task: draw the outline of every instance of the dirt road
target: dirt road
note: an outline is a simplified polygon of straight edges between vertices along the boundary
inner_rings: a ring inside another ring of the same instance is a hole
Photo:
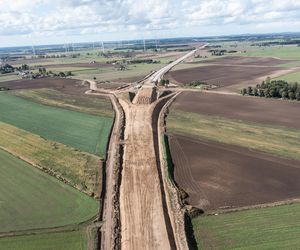
[[[125,112],[126,120],[125,138],[124,161],[120,191],[121,238],[121,249],[174,249],[173,245],[174,241],[168,215],[164,206],[164,198],[162,194],[162,185],[160,182],[154,147],[152,125],[152,115],[154,104],[129,104],[121,100],[120,102]]]

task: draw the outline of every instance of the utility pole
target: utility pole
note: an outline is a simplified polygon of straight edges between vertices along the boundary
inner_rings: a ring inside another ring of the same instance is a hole
[[[144,51],[146,51],[146,43],[144,38],[143,43],[144,47]]]

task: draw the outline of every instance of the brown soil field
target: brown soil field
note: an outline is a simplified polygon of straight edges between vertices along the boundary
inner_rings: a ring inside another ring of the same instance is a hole
[[[170,135],[171,152],[175,168],[175,180],[179,186],[185,190],[189,195],[187,201],[192,205],[207,210],[212,210],[224,208],[230,208],[255,205],[276,202],[300,197],[300,162],[292,160],[283,159],[255,151],[251,151],[245,148],[210,141],[194,139],[177,135]]]
[[[201,61],[199,62],[193,62],[193,64],[204,64],[202,63],[209,64],[232,65],[246,65],[267,66],[277,66],[288,63],[293,62],[293,60],[284,60],[276,58],[268,57],[250,57],[232,56],[228,56],[226,57],[222,57],[214,59]]]
[[[238,95],[226,95],[211,93],[189,92],[182,92],[176,99],[172,106],[173,109],[177,109],[182,111],[199,113],[200,114],[220,116],[225,118],[238,119],[253,122],[263,123],[289,127],[294,128],[300,128],[300,102],[284,100],[269,99],[265,98],[240,96]]]
[[[228,66],[220,65],[205,65],[203,66],[190,68],[172,71],[167,74],[166,78],[175,83],[182,84],[189,83],[193,81],[202,81],[215,85],[219,87],[223,87],[235,85],[241,85],[246,86],[261,83],[261,78],[265,78],[269,76],[273,76],[277,72],[282,71],[287,69],[276,67],[263,66],[258,67],[253,65],[232,65]]]
[[[0,83],[0,87],[6,87],[10,89],[10,90],[25,89],[49,88],[52,88],[67,93],[83,93],[90,88],[87,87],[89,86],[83,86],[81,80],[70,79],[66,78],[42,78],[40,79],[34,79],[32,80],[26,79],[11,81],[4,82]]]

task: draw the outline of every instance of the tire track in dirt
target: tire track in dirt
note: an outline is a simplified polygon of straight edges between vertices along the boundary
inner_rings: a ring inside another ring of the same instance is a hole
[[[124,162],[120,192],[121,238],[121,249],[172,249],[169,237],[165,215],[163,207],[163,199],[161,191],[161,185],[157,168],[152,131],[152,115],[153,107],[150,105],[130,104],[120,101],[125,111],[126,117]]]

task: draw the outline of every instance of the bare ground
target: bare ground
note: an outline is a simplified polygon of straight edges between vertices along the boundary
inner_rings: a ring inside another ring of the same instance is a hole
[[[255,97],[249,97],[237,95],[226,95],[213,93],[189,92],[185,92],[177,97],[176,101],[172,104],[172,108],[188,112],[193,112],[201,114],[219,116],[232,119],[238,119],[252,122],[256,122],[296,128],[300,128],[300,117],[299,112],[300,106],[300,102],[284,100],[280,100]]]
[[[253,84],[261,83],[261,76],[264,80],[268,76],[270,76],[278,72],[282,74],[289,71],[287,69],[278,67],[270,67],[244,66],[239,66],[233,65],[229,66],[217,65],[205,65],[203,66],[190,68],[179,70],[172,71],[167,74],[167,78],[171,81],[181,84],[185,84],[189,83],[193,81],[202,81],[215,85],[219,87],[226,87],[239,84],[239,85],[246,86]],[[235,91],[239,88],[235,87]]]
[[[158,172],[157,161],[154,148],[152,129],[152,119],[153,105],[129,104],[124,101],[120,102],[124,109],[126,116],[124,159],[120,192],[121,237],[121,249],[174,249],[172,236],[163,206],[164,203],[161,189],[161,185]]]
[[[189,195],[187,201],[192,205],[204,209],[213,210],[223,208],[230,208],[248,206],[267,203],[271,203],[300,197],[300,185],[299,181],[300,175],[300,161],[284,159],[244,148],[205,140],[195,139],[178,135],[172,135],[170,138],[171,150],[175,168],[175,179],[178,185],[184,189]]]
[[[10,89],[10,90],[27,89],[49,88],[52,88],[67,93],[77,94],[81,93],[82,94],[89,89],[89,85],[82,85],[82,81],[80,80],[71,79],[67,78],[42,78],[38,79],[26,79],[10,81],[0,83],[0,87],[6,87]]]

